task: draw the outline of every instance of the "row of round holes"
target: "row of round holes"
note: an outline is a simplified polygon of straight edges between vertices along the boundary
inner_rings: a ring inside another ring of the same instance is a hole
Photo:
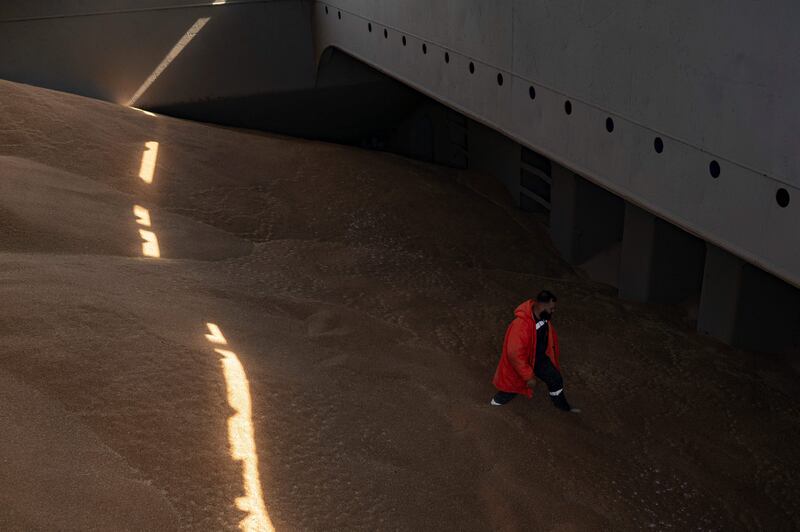
[[[790,201],[790,196],[787,190],[783,188],[779,188],[776,194],[776,200],[779,206],[783,208],[787,207]],[[712,177],[716,179],[721,173],[721,169],[719,164],[716,160],[712,160],[709,165],[709,172]],[[659,137],[655,137],[654,142],[654,148],[657,153],[662,153],[664,147],[663,140]],[[614,123],[612,117],[606,118],[606,129],[610,134],[614,129]],[[564,106],[566,115],[571,115],[572,111],[572,103],[566,99]],[[536,92],[534,86],[529,86],[529,97],[533,100],[536,96]],[[504,80],[502,73],[497,73],[497,82],[499,86],[503,86]],[[469,66],[469,70],[470,74],[474,74],[475,70],[474,62],[470,61]],[[444,56],[445,64],[450,62],[449,52],[445,51]],[[407,40],[404,34],[401,39],[403,46],[407,46]],[[427,54],[427,45],[423,42],[422,47],[423,54]],[[385,27],[384,32],[384,38],[388,40],[388,31]],[[372,25],[370,21],[368,24],[368,31],[372,33]],[[338,11],[338,18],[341,19],[341,11]],[[328,15],[328,7],[326,6],[325,11]]]

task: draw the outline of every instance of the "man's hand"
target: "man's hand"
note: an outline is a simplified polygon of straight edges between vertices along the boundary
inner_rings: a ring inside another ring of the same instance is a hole
[[[535,378],[532,378],[526,382],[527,387],[533,390],[535,386],[536,381]]]

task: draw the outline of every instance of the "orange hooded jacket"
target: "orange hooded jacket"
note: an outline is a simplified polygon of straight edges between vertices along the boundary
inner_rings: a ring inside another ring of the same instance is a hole
[[[527,381],[534,377],[534,365],[535,361],[537,336],[535,332],[535,324],[532,311],[533,301],[529,300],[519,305],[515,311],[515,318],[509,326],[506,333],[501,357],[492,382],[499,391],[518,393],[532,398],[532,390],[526,385]],[[551,360],[556,368],[560,371],[558,338],[553,325],[549,321],[547,355]]]

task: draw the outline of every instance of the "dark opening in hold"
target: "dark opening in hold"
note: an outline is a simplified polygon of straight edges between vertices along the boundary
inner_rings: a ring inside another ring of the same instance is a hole
[[[368,31],[371,32],[372,32],[372,27],[371,23],[368,23]]]
[[[721,171],[719,163],[715,160],[713,160],[709,165],[709,170],[712,177],[716,178],[720,175]]]
[[[341,11],[338,11],[338,19],[341,19]]]
[[[445,52],[444,57],[445,62],[448,63],[449,63],[450,59],[449,54],[448,52]]]
[[[407,42],[406,40],[406,36],[402,36],[402,42],[403,46],[406,46]]]
[[[788,207],[790,200],[790,196],[788,191],[784,188],[780,188],[776,194],[776,200],[779,206],[783,208]]]
[[[497,82],[499,86],[502,86],[504,81],[503,78],[502,73],[498,73],[497,76]]]
[[[654,140],[654,148],[657,153],[662,153],[664,147],[662,139],[660,137],[656,137]]]
[[[325,9],[324,7],[326,15],[329,13],[329,9],[328,6],[325,6]]]
[[[551,200],[551,187],[550,183],[544,180],[539,174],[529,171],[528,169],[522,168],[520,171],[520,184],[523,188],[549,203]]]
[[[567,115],[570,115],[572,111],[572,105],[570,101],[568,100],[566,100],[564,106],[565,111]]]
[[[388,30],[386,29],[384,29],[384,36],[387,40],[388,38]]]
[[[534,87],[530,85],[529,90],[529,96],[531,100],[534,100],[536,96],[536,92]]]
[[[427,47],[425,43],[424,44],[423,42],[422,47],[423,54],[427,54]]]
[[[609,132],[613,132],[614,128],[614,122],[612,118],[611,117],[607,117],[606,122],[606,130]]]
[[[469,70],[471,74],[473,74],[475,70],[475,67],[473,62],[470,62],[469,65]]]

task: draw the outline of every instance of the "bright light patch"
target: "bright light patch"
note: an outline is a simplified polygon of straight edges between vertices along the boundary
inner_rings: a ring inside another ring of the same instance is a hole
[[[208,17],[197,19],[193,25],[181,38],[160,63],[134,94],[126,105],[132,108],[139,99],[149,88],[152,84],[202,29],[208,21]]]
[[[150,184],[152,183],[158,155],[159,143],[156,141],[150,141],[145,143],[145,148],[143,152],[140,169],[139,176],[145,183]]]
[[[273,532],[274,528],[265,507],[258,468],[258,461],[252,419],[252,404],[248,381],[244,369],[235,352],[226,349],[214,348],[215,352],[222,356],[221,362],[226,383],[228,404],[235,411],[228,421],[228,435],[231,457],[242,464],[244,496],[235,498],[237,508],[248,514],[239,524],[239,529],[250,532]],[[213,323],[206,323],[210,333],[205,335],[210,342],[217,344],[227,344],[219,326]]]
[[[212,6],[220,5],[224,5],[227,1],[228,0],[215,0],[212,4]]]
[[[142,246],[142,254],[147,257],[160,258],[160,251],[158,241],[156,235],[151,231],[140,229],[139,232],[143,241]]]
[[[133,208],[133,212],[136,218],[136,222],[140,225],[151,227],[151,221],[150,217],[149,210],[139,205],[135,205]]]
[[[227,345],[227,342],[220,329],[217,324],[211,323],[207,323],[209,334],[205,335],[207,339],[211,342],[216,344]]]
[[[228,419],[228,433],[231,457],[242,462],[243,484],[245,495],[236,499],[236,507],[249,514],[239,524],[241,530],[250,531],[273,531],[274,528],[267,514],[263,499],[263,494],[258,471],[258,460],[255,444],[252,420],[251,398],[247,379],[243,367],[234,352],[216,348],[215,352],[222,355],[222,365],[227,387],[229,405],[236,412]]]
[[[144,110],[139,108],[134,107],[130,107],[130,108],[140,112],[148,116],[154,117],[157,116],[157,115],[149,111]]]

